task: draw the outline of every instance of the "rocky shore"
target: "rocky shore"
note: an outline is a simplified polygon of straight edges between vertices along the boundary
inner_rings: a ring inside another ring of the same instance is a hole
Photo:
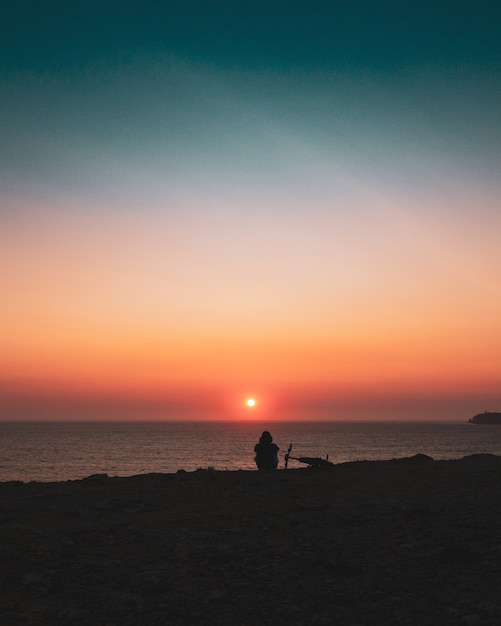
[[[437,461],[421,456],[391,461],[344,463],[329,469],[293,469],[270,472],[222,472],[207,470],[117,478],[102,476],[59,483],[0,483],[0,621],[1,625],[68,624],[100,626],[318,624],[348,626],[390,625],[487,626],[501,624],[501,499],[500,494],[501,456],[477,455],[454,461]]]

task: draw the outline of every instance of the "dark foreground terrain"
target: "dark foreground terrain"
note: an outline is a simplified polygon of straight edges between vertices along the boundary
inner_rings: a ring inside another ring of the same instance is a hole
[[[267,473],[205,471],[124,478],[97,477],[62,483],[0,483],[0,623],[4,625],[43,624],[110,625],[190,625],[333,624],[342,626],[395,625],[477,626],[501,624],[501,457],[482,455],[455,461],[431,461],[427,457],[381,462],[346,463],[327,469],[291,469]]]

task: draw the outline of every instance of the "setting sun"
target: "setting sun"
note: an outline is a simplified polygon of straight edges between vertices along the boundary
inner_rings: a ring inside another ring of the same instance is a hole
[[[246,403],[249,408],[253,408],[254,407],[256,403],[255,399],[251,398],[250,398],[248,399],[247,399]]]

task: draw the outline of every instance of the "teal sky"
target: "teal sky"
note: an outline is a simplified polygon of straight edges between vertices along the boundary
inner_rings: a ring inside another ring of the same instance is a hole
[[[240,70],[273,69],[286,72],[294,69],[336,71],[340,70],[390,72],[430,64],[449,69],[462,65],[479,68],[499,62],[499,5],[495,2],[391,2],[382,4],[368,1],[340,2],[262,1],[236,2],[129,1],[85,2],[19,2],[7,0],[3,4],[2,56],[10,69],[63,72],[81,70],[88,64],[125,62],[135,56],[153,56],[166,53],[195,62]]]
[[[368,180],[369,185],[382,178],[411,190],[423,186],[423,176],[431,186],[453,184],[466,176],[488,186],[499,169],[500,11],[496,2],[385,3],[265,2],[50,2],[4,2],[0,45],[2,98],[1,157],[4,189],[32,188],[48,195],[66,188],[99,194],[136,184],[148,186],[147,174],[154,188],[167,167],[172,178],[188,180],[203,171],[201,185],[220,177],[226,187],[248,183],[277,191],[302,177],[305,167],[328,156],[342,169]]]
[[[181,388],[191,373],[202,389],[219,390],[230,379],[232,391],[265,387],[272,397],[307,380],[302,405],[335,406],[342,388],[349,389],[340,406],[365,393],[371,407],[381,392],[397,414],[422,393],[441,415],[459,389],[462,404],[474,413],[501,402],[500,251],[501,205],[501,10],[498,2],[246,2],[4,1],[0,26],[0,255],[4,305],[2,327],[6,349],[0,357],[0,390],[37,380],[67,390],[80,383],[105,389],[106,370],[114,381],[124,375],[138,389]],[[87,360],[102,364],[100,374],[74,366]],[[136,346],[127,356],[121,352],[124,341]],[[460,400],[450,404],[449,416],[456,416]]]

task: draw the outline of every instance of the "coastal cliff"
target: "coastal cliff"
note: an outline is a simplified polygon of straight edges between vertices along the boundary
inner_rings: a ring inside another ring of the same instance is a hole
[[[499,483],[501,456],[475,455],[452,461],[434,461],[422,454],[406,459],[344,463],[328,469],[293,469],[267,472],[249,471],[224,472],[205,470],[189,473],[140,475],[125,478],[94,475],[84,480],[55,483],[0,483],[0,601],[2,626],[52,626],[59,623],[83,626],[187,626],[254,626],[258,624],[301,624],[357,626],[444,626],[501,624],[499,592],[501,541]]]
[[[484,413],[477,414],[469,420],[469,423],[477,424],[481,425],[488,424],[494,424],[501,425],[501,412],[489,412],[485,411]]]

